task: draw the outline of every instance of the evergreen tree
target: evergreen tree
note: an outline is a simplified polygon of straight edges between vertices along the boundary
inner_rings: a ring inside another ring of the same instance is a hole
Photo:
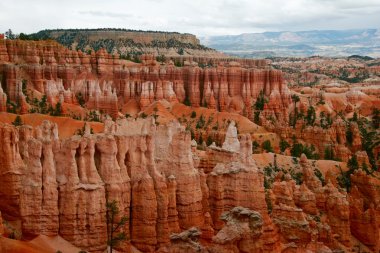
[[[297,104],[300,100],[299,96],[295,94],[294,94],[290,96],[292,97],[291,98],[294,103],[294,115],[293,122],[291,122],[293,127],[295,127],[298,117],[298,111]]]
[[[334,153],[332,148],[330,147],[326,147],[324,151],[324,159],[329,160],[334,160]]]
[[[107,201],[106,206],[106,211],[107,233],[107,244],[110,248],[110,253],[112,253],[115,246],[122,241],[126,240],[126,236],[124,232],[122,232],[122,228],[126,223],[128,219],[126,216],[121,216],[123,217],[119,218],[119,209],[116,201],[115,200],[111,202]]]
[[[347,168],[348,166],[349,170],[353,172],[359,168],[359,165],[356,155],[353,155],[349,160],[347,163]]]
[[[307,120],[307,125],[309,125],[313,126],[316,118],[316,113],[314,107],[310,106],[309,107],[307,111],[306,122]]]
[[[61,116],[62,114],[62,106],[60,102],[56,103],[54,110],[53,108],[50,114],[53,116]]]
[[[284,152],[289,146],[290,148],[290,144],[285,140],[281,139],[280,144],[280,148],[281,152]]]
[[[12,123],[14,126],[22,126],[23,124],[22,120],[20,116],[21,115],[17,115],[15,119]]]
[[[255,103],[255,109],[261,111],[264,109],[264,105],[266,102],[263,90],[260,90],[259,94]]]

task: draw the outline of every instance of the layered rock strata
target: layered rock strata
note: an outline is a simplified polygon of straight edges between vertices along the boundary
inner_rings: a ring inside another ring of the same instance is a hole
[[[277,70],[265,68],[264,63],[257,64],[259,66],[245,68],[236,62],[220,63],[215,67],[201,68],[196,64],[186,61],[183,67],[175,67],[172,62],[161,66],[151,55],[142,56],[142,64],[132,64],[113,55],[109,55],[104,49],[89,54],[69,50],[52,41],[26,41],[0,40],[0,73],[3,77],[2,85],[10,100],[17,102],[25,90],[32,90],[48,95],[48,101],[59,101],[69,103],[76,103],[76,97],[82,96],[88,109],[95,109],[108,113],[115,119],[122,106],[132,100],[137,101],[142,110],[156,100],[165,99],[169,101],[179,101],[196,107],[203,106],[217,109],[221,111],[231,111],[251,116],[251,107],[261,91],[277,105],[270,107],[278,115],[283,115],[290,102],[290,93],[283,81],[282,72]]]

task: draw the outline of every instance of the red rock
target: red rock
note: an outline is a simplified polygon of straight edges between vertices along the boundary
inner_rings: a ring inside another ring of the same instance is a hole
[[[7,110],[7,95],[6,95],[1,87],[1,82],[0,84],[0,112],[6,112]]]
[[[231,248],[243,252],[258,252],[261,250],[260,246],[257,242],[259,238],[263,232],[263,220],[260,213],[251,210],[249,209],[238,206],[233,208],[228,212],[225,213],[220,217],[225,223],[224,227],[213,237],[213,242],[218,245],[211,248],[211,252],[225,252],[225,250]]]
[[[222,63],[216,68],[202,69],[189,63],[184,68],[177,68],[172,65],[159,66],[151,55],[144,55],[142,65],[128,66],[116,56],[110,55],[103,49],[89,55],[66,49],[53,41],[15,41],[7,40],[0,51],[2,55],[0,62],[4,66],[3,71],[6,77],[7,94],[13,102],[17,99],[16,93],[18,82],[22,79],[30,80],[31,87],[39,92],[45,92],[45,82],[53,80],[57,82],[62,80],[65,103],[72,103],[75,94],[81,93],[85,97],[87,109],[103,110],[113,117],[117,117],[118,107],[132,98],[139,100],[141,108],[145,108],[155,100],[165,99],[171,102],[179,101],[184,102],[186,97],[191,105],[197,107],[204,104],[211,108],[216,108],[222,111],[234,111],[251,116],[251,105],[262,89],[270,99],[269,110],[274,111],[278,116],[289,103],[290,97],[284,84],[280,71],[261,69],[248,69],[241,67],[239,63],[231,62],[224,67]],[[99,82],[99,90],[93,91],[88,83],[95,80]],[[265,61],[258,61],[257,66],[262,67]],[[237,97],[243,99],[244,103],[238,103]],[[68,87],[74,94],[67,93]],[[112,96],[108,91],[110,86]],[[18,65],[26,62],[27,64]]]

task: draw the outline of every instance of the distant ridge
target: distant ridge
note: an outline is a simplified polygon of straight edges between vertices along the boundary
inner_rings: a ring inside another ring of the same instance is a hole
[[[310,56],[314,55],[329,56],[347,56],[355,54],[358,55],[365,55],[373,57],[380,57],[380,29],[352,29],[350,30],[321,30],[301,31],[293,32],[289,31],[275,32],[253,33],[246,33],[238,35],[206,36],[200,38],[201,42],[205,45],[230,54],[245,57],[262,57],[285,56]]]
[[[80,50],[85,52],[96,51],[102,48],[106,49],[109,53],[115,53],[119,54],[123,57],[132,58],[145,53],[151,53],[157,55],[163,55],[171,57],[180,56],[211,56],[216,55],[225,56],[223,54],[205,46],[201,45],[199,39],[194,35],[187,33],[170,32],[160,31],[147,31],[127,29],[117,28],[100,28],[96,29],[52,29],[42,30],[36,33],[28,35],[31,39],[52,39],[57,41],[67,47],[74,50]]]

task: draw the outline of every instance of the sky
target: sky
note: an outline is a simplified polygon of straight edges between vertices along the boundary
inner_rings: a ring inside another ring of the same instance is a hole
[[[347,29],[380,28],[380,0],[185,0],[58,0],[0,0],[0,33],[10,29],[15,33],[32,33],[44,29],[67,28],[122,28],[142,30],[176,31],[183,33],[191,33],[199,36],[220,35],[233,35],[256,32],[273,31],[334,30]]]

